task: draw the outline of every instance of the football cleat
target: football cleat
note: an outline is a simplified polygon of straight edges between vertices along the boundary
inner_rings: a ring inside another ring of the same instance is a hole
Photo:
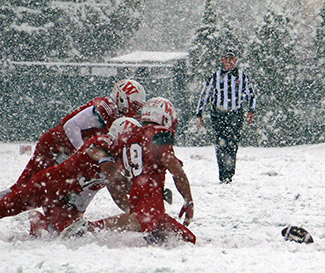
[[[149,246],[162,246],[167,242],[167,238],[166,237],[163,233],[156,230],[153,231],[147,235],[142,238],[147,242],[148,247]]]
[[[229,184],[233,181],[232,180],[231,178],[226,178],[222,180],[221,179],[220,184]]]
[[[308,231],[307,231],[303,228],[295,226],[288,226],[281,231],[282,235],[286,241],[293,241],[299,243],[303,243],[307,244],[312,243],[314,242],[312,237],[309,233]]]
[[[75,222],[66,228],[62,231],[59,237],[62,239],[72,238],[76,238],[84,236],[84,235],[88,230],[88,225],[89,227],[88,221],[87,221],[83,219],[80,220]]]

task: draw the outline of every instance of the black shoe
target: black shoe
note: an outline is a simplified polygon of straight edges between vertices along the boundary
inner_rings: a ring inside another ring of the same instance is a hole
[[[173,202],[172,191],[170,189],[166,188],[165,190],[164,188],[163,195],[163,200],[167,202],[170,206]]]
[[[88,231],[89,223],[89,222],[83,219],[82,219],[75,222],[66,228],[62,231],[59,237],[62,239],[73,238],[83,237],[86,233]]]
[[[166,243],[166,236],[164,235],[160,232],[156,230],[143,237],[144,239],[147,243],[147,245],[157,246],[161,246]]]
[[[233,181],[232,180],[231,178],[226,178],[222,180],[221,179],[220,184],[229,184]]]

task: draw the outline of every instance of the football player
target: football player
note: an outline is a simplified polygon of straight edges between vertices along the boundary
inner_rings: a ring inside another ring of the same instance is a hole
[[[87,226],[86,230],[91,231],[96,231],[96,228],[112,230],[146,232],[154,234],[155,239],[163,238],[166,234],[172,233],[181,235],[183,239],[194,244],[196,240],[195,236],[187,227],[190,223],[193,216],[193,201],[189,181],[183,169],[181,161],[176,156],[173,148],[174,140],[174,135],[177,125],[177,121],[175,109],[171,102],[166,99],[158,97],[150,99],[143,107],[141,120],[143,123],[143,127],[133,127],[128,137],[123,137],[123,134],[119,137],[118,142],[124,169],[132,176],[131,181],[132,185],[129,198],[129,207],[130,211],[116,216],[97,221],[84,223],[82,221],[75,224],[76,228],[70,227],[71,235],[78,232],[78,225],[83,226]],[[163,192],[165,181],[165,176],[167,169],[172,175],[177,189],[184,199],[184,204],[181,209],[179,217],[185,214],[185,219],[183,225],[165,213],[163,198]]]
[[[85,141],[96,135],[102,135],[107,133],[113,121],[120,116],[137,117],[141,108],[146,100],[146,96],[145,91],[141,84],[133,80],[125,79],[117,82],[114,86],[111,94],[107,97],[98,97],[96,98],[64,117],[59,124],[42,135],[38,141],[33,155],[25,168],[16,183],[8,189],[0,192],[0,199],[11,191],[27,183],[36,173],[49,167],[54,166],[62,162],[75,152],[83,145]]]
[[[39,172],[35,175],[24,185],[17,187],[0,200],[0,218],[17,215],[21,212],[37,208],[42,208],[44,213],[37,211],[30,213],[31,229],[29,234],[37,236],[40,235],[42,230],[59,233],[76,221],[81,219],[89,204],[97,192],[104,187],[108,189],[115,203],[124,211],[129,211],[127,194],[129,191],[127,178],[121,174],[119,166],[115,160],[115,156],[117,153],[116,138],[117,138],[116,132],[121,131],[126,132],[135,126],[141,126],[138,121],[132,118],[123,117],[114,121],[111,127],[109,135],[96,136],[87,141],[75,154],[57,166],[53,166]]]

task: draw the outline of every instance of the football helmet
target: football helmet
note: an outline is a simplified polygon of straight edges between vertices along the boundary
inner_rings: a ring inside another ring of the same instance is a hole
[[[161,97],[155,97],[146,102],[142,109],[142,112],[141,121],[146,122],[152,122],[166,127],[170,129],[174,132],[176,131],[177,125],[178,120],[177,120],[175,107],[173,105],[169,100]]]
[[[120,134],[124,133],[128,131],[132,128],[138,126],[136,127],[141,127],[141,125],[136,119],[128,117],[123,117],[116,119],[112,124],[110,128],[109,133],[116,141],[120,135]]]
[[[146,96],[145,91],[141,84],[134,80],[124,79],[117,82],[114,86],[112,92],[110,96],[117,105],[119,113],[125,116],[129,117],[133,117],[139,115],[141,107],[143,106],[146,100]]]

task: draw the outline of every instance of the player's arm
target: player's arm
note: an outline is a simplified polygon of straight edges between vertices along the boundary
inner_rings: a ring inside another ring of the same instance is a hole
[[[129,189],[128,184],[129,186],[129,182],[126,177],[122,175],[118,167],[117,163],[113,162],[102,162],[100,165],[102,171],[107,178],[109,182],[107,186],[107,189],[111,195],[113,200],[119,208],[125,212],[129,212],[128,197]]]
[[[119,169],[118,165],[115,161],[114,157],[108,153],[104,148],[98,147],[92,144],[87,150],[88,156],[94,160],[99,162],[101,170],[109,182],[107,186],[107,189],[111,195],[113,200],[119,208],[128,213],[128,202],[129,182],[127,178],[123,176]]]
[[[172,151],[168,151],[162,154],[161,160],[163,164],[169,171],[172,175],[177,189],[182,196],[184,200],[184,204],[180,212],[179,217],[181,217],[185,213],[184,225],[189,225],[193,217],[193,205],[194,205],[192,196],[191,191],[190,184],[180,162]]]
[[[66,134],[69,140],[76,150],[82,146],[84,142],[82,138],[82,130],[84,130],[92,128],[101,128],[105,126],[105,124],[101,118],[100,120],[95,107],[93,106],[89,106],[91,107],[86,108],[70,119],[65,123],[63,127]]]

